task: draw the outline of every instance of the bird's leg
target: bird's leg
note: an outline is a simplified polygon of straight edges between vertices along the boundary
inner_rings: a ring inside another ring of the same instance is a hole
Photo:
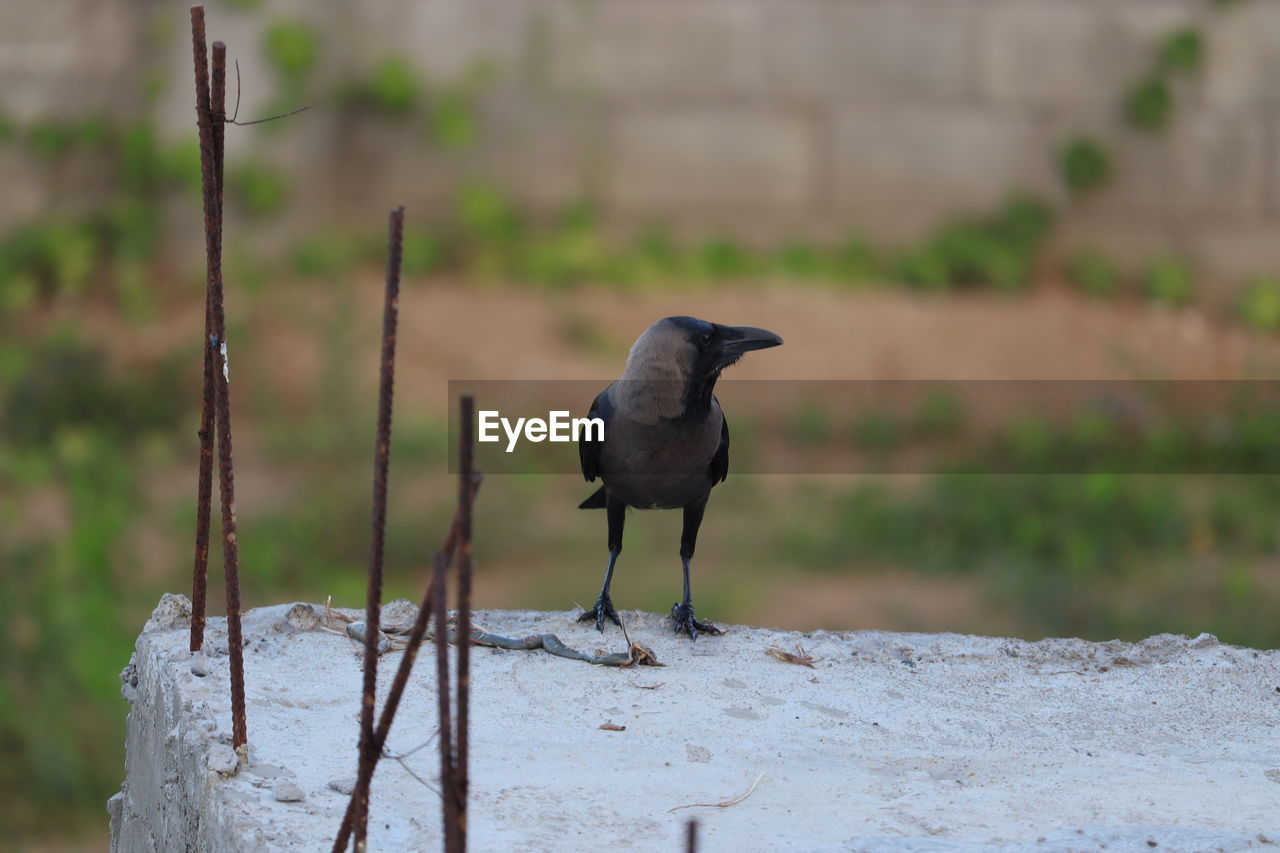
[[[578,621],[583,622],[594,621],[598,630],[603,631],[603,625],[606,618],[615,624],[621,626],[620,620],[610,598],[609,590],[616,560],[619,552],[611,549],[607,569],[602,589],[593,608],[580,615]]]
[[[593,608],[580,616],[578,621],[594,621],[598,630],[603,631],[604,620],[608,619],[621,627],[620,619],[610,599],[609,591],[616,561],[622,547],[622,538],[625,519],[625,504],[606,493],[606,510],[608,521],[608,538],[609,560],[602,588]]]
[[[697,534],[702,520],[706,504],[706,498],[699,502],[685,507],[680,553],[683,567],[683,601],[673,605],[671,613],[675,631],[687,633],[695,641],[699,633],[719,634],[724,633],[721,629],[710,623],[699,621],[696,617],[691,599],[690,578],[690,562],[695,550]]]
[[[675,633],[687,633],[691,639],[696,640],[699,633],[719,635],[725,632],[717,626],[697,619],[691,599],[689,583],[689,573],[690,559],[682,556],[684,579],[684,594],[682,603],[674,603],[671,612]]]

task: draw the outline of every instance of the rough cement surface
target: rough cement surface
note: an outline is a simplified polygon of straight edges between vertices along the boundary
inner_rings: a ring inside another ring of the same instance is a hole
[[[666,667],[630,670],[596,667],[546,654],[478,649],[473,656],[471,849],[487,851],[680,850],[684,821],[699,818],[703,851],[1066,851],[1235,850],[1273,847],[1280,837],[1280,654],[1222,645],[1213,637],[1156,636],[1137,644],[866,632],[796,634],[742,626],[692,643],[671,634],[662,615],[623,613],[633,639],[652,648]],[[228,773],[230,727],[225,622],[210,619],[203,658],[188,652],[184,598],[165,596],[122,676],[130,712],[125,787],[111,802],[113,851],[259,851],[328,849],[348,799],[337,791],[355,773],[360,658],[353,642],[286,618],[290,605],[252,610],[245,616],[249,757]],[[403,759],[380,762],[372,797],[371,850],[430,850],[439,847],[438,798],[423,782],[435,785],[439,759],[432,743]],[[602,636],[560,613],[482,612],[475,618],[487,630],[510,636],[551,632],[578,649],[624,648],[616,627]],[[432,739],[436,725],[433,658],[421,656],[388,744],[392,753],[406,753]],[[798,643],[816,659],[813,668],[779,661],[765,652],[771,646],[793,651]],[[383,697],[400,653],[383,655],[378,686]],[[759,779],[753,794],[731,807],[670,808],[737,798]]]

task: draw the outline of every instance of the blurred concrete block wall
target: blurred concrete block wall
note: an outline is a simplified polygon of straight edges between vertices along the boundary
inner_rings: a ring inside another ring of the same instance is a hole
[[[300,190],[287,223],[266,230],[291,233],[325,221],[378,218],[395,201],[421,211],[438,210],[458,184],[486,176],[535,210],[590,196],[618,224],[660,222],[701,232],[726,231],[748,237],[833,236],[853,229],[884,240],[907,241],[952,216],[983,212],[1019,188],[1065,202],[1056,156],[1064,140],[1084,132],[1107,140],[1114,154],[1114,181],[1095,197],[1065,207],[1063,238],[1135,256],[1176,248],[1227,274],[1280,268],[1280,2],[1249,0],[1219,11],[1210,0],[368,0],[268,0],[259,7],[210,0],[210,36],[225,39],[242,66],[244,118],[270,110],[275,83],[261,52],[262,34],[274,19],[305,19],[321,34],[324,57],[318,80],[330,84],[365,72],[391,54],[407,57],[428,81],[456,79],[480,61],[498,71],[479,99],[480,134],[469,150],[446,152],[424,145],[419,131],[376,115],[338,113],[325,98],[272,134],[237,128],[228,134],[231,157],[251,151],[289,171]],[[169,135],[192,133],[186,6],[150,0],[5,0],[0,10],[0,107],[20,121],[51,114],[137,111],[144,76],[158,68],[173,75],[155,110]],[[1177,84],[1177,112],[1166,131],[1146,132],[1127,126],[1121,111],[1125,91],[1151,64],[1162,36],[1190,22],[1201,28],[1207,51],[1204,69]],[[88,165],[52,174],[0,153],[0,176],[9,188],[0,223],[9,224],[41,205],[73,203],[67,175],[92,183]],[[161,43],[154,34],[167,26],[174,35]]]

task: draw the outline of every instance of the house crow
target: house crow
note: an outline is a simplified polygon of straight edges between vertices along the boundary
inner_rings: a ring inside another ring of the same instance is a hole
[[[581,621],[593,621],[601,631],[606,618],[620,625],[609,591],[615,564],[621,549],[626,508],[684,510],[680,554],[683,566],[683,599],[671,609],[675,630],[696,639],[698,632],[718,632],[714,626],[697,620],[691,599],[689,573],[697,536],[711,489],[728,476],[729,434],[726,419],[712,390],[722,371],[749,351],[781,345],[783,340],[773,332],[753,327],[720,325],[685,316],[664,318],[647,329],[632,346],[623,375],[596,397],[589,414],[604,421],[603,440],[579,442],[581,469],[588,483],[601,479],[603,486],[579,506],[583,509],[604,508],[607,514],[609,559],[603,586],[594,607],[581,616]]]

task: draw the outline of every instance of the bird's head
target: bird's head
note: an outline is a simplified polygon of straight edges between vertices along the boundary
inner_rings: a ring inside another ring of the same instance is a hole
[[[685,316],[663,318],[652,325],[637,339],[629,354],[623,380],[659,381],[670,384],[670,398],[679,397],[681,411],[700,404],[709,405],[713,387],[722,370],[738,361],[746,352],[782,345],[783,339],[771,331],[755,327],[723,325]],[[655,389],[647,389],[646,394],[655,394]],[[662,406],[669,413],[673,405]]]
[[[667,318],[654,325],[645,334],[660,328],[671,330],[667,333],[674,342],[685,364],[688,377],[694,379],[705,379],[719,374],[721,370],[735,363],[749,351],[774,347],[783,344],[782,338],[770,331],[756,327],[722,325],[685,316]]]

